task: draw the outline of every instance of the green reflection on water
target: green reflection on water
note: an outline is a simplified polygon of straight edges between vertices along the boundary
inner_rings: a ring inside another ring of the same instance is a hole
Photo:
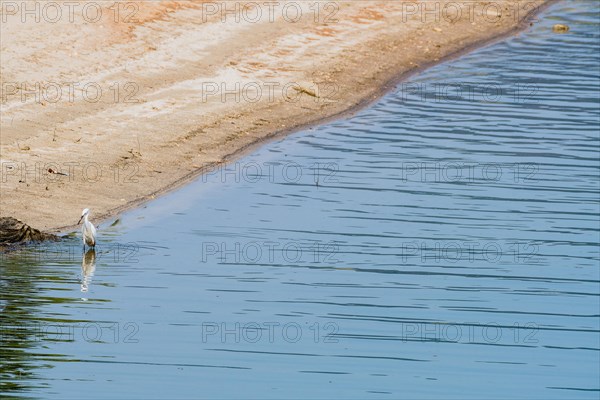
[[[73,342],[73,323],[86,321],[75,321],[52,316],[39,317],[43,305],[59,303],[63,304],[74,303],[77,299],[70,297],[59,297],[45,293],[55,289],[45,288],[41,282],[59,282],[70,283],[72,279],[63,268],[51,268],[51,266],[75,265],[77,256],[73,246],[53,244],[51,245],[35,245],[23,247],[14,251],[0,253],[0,394],[14,396],[38,388],[47,386],[47,384],[35,383],[39,379],[38,370],[53,367],[46,361],[55,360],[65,360],[66,354],[50,354],[44,351],[48,342]],[[83,293],[87,292],[95,267],[96,254],[91,249],[83,256],[81,288]]]

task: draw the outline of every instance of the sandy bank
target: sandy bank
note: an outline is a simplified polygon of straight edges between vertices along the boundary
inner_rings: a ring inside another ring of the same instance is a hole
[[[76,224],[82,208],[92,208],[96,222],[173,188],[266,139],[353,110],[377,98],[400,77],[498,37],[516,32],[547,1],[541,0],[461,1],[353,1],[202,2],[198,1],[117,2],[57,2],[50,8],[46,2],[2,2],[0,53],[1,100],[0,141],[1,176],[0,215],[18,218],[40,229],[54,231]]]

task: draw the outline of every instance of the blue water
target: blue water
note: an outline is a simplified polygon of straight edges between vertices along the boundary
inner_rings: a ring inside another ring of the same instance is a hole
[[[2,335],[0,384],[5,394],[47,398],[399,398],[598,398],[600,390],[599,147],[600,99],[600,7],[597,2],[577,1],[553,5],[530,31],[422,73],[356,116],[298,133],[266,146],[233,164],[213,171],[183,188],[101,227],[97,252],[83,254],[77,237],[56,245],[40,246],[2,257],[0,272]],[[567,23],[572,30],[563,36],[551,32],[554,23]]]

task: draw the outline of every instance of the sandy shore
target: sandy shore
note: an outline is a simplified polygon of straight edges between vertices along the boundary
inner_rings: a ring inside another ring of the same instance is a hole
[[[267,139],[350,112],[376,99],[402,77],[505,35],[513,34],[530,23],[528,18],[549,2],[542,0],[460,1],[354,1],[203,2],[199,1],[109,2],[55,2],[59,7],[43,2],[2,2],[0,42],[1,112],[0,160],[1,170],[0,216],[12,216],[42,230],[55,231],[71,228],[78,220],[82,208],[92,208],[95,222],[160,195],[235,157]]]

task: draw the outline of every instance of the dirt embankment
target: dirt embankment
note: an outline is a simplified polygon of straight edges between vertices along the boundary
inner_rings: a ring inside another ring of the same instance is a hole
[[[546,0],[455,1],[352,1],[208,2],[204,1],[38,2],[2,2],[0,19],[1,133],[0,141],[1,177],[0,215],[15,217],[41,229],[54,231],[75,225],[83,208],[92,208],[96,220],[134,206],[176,186],[268,138],[354,110],[381,95],[394,80],[477,45],[517,31]]]

